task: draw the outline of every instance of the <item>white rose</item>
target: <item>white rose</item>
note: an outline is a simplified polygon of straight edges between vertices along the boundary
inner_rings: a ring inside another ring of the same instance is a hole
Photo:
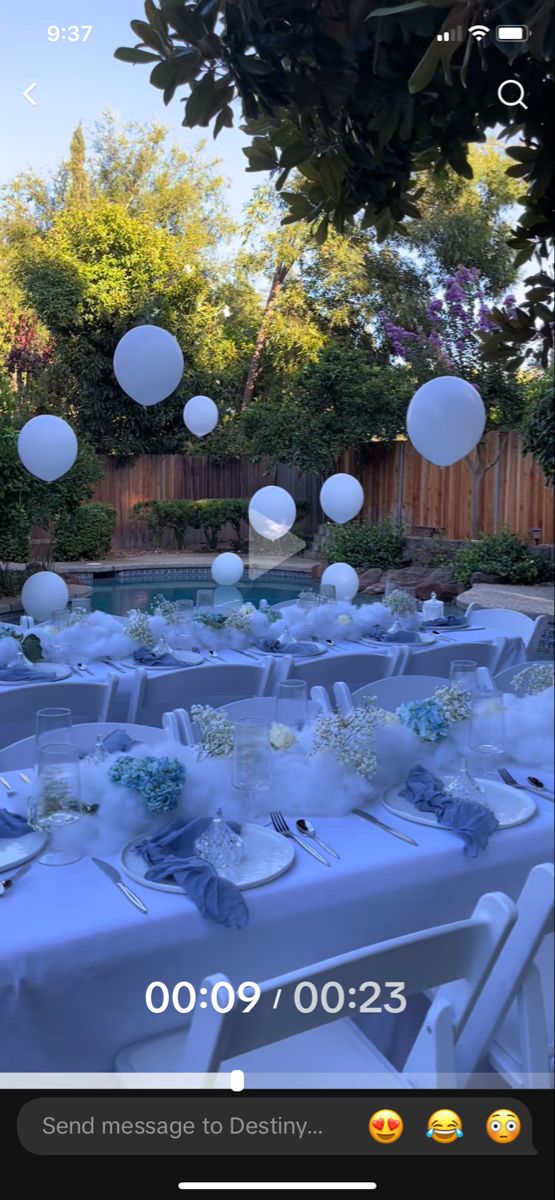
[[[270,731],[270,742],[273,749],[278,750],[286,749],[293,745],[297,740],[296,735],[292,729],[282,723],[273,722]]]
[[[255,606],[250,602],[246,602],[238,610],[241,615],[248,615],[252,614],[255,610]]]
[[[337,623],[341,625],[347,625],[351,623],[351,617],[346,614],[340,614],[337,618]]]

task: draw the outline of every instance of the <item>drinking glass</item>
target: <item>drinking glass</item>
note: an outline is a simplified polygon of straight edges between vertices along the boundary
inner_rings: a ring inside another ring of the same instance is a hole
[[[283,724],[297,731],[301,731],[307,722],[308,708],[307,683],[303,680],[290,680],[282,682],[278,686],[276,700],[276,722]]]
[[[469,699],[478,688],[477,663],[472,660],[453,660],[450,665],[450,682],[459,686],[466,694]]]
[[[196,592],[196,608],[200,610],[214,607],[214,588],[199,588]]]
[[[34,810],[30,815],[33,825],[50,832],[50,838],[45,850],[36,860],[44,865],[65,865],[78,860],[83,856],[63,833],[82,817],[79,759],[79,748],[66,743],[48,743],[39,748],[37,778],[38,788]]]
[[[70,613],[68,608],[52,611],[49,623],[57,629],[62,629],[68,626],[70,619]]]
[[[68,708],[58,707],[38,709],[36,714],[35,733],[35,747],[37,760],[40,751],[45,745],[53,743],[73,745],[72,720],[72,710]]]
[[[320,603],[332,603],[336,601],[336,589],[334,585],[326,584],[320,584]]]
[[[91,612],[91,601],[89,597],[83,597],[79,598],[76,598],[71,601],[71,614],[80,618],[81,618],[87,615]]]
[[[178,599],[175,604],[175,608],[178,624],[186,624],[191,620],[194,612],[194,602],[190,599]]]
[[[497,758],[504,752],[505,745],[504,699],[502,693],[489,690],[475,690],[470,698],[471,712],[469,726],[469,747],[476,757],[476,761],[483,764],[483,773],[487,776],[496,775],[495,766]]]
[[[308,612],[312,610],[317,605],[317,596],[315,592],[311,591],[303,591],[299,594],[298,601],[299,606]]]
[[[232,770],[232,785],[242,792],[244,799],[242,807],[245,815],[249,814],[254,793],[266,791],[271,787],[271,760],[270,727],[267,721],[257,718],[243,718],[235,724]]]

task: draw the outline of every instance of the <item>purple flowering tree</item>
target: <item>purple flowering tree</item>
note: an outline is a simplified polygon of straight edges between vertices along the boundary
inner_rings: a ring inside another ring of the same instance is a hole
[[[518,428],[522,419],[525,402],[523,390],[511,374],[499,364],[486,362],[483,357],[483,336],[495,328],[488,299],[483,289],[479,269],[460,266],[454,275],[446,276],[441,293],[428,304],[425,323],[411,331],[398,325],[385,312],[380,314],[382,330],[394,356],[412,367],[419,385],[436,376],[449,374],[459,376],[474,384],[481,394],[487,413],[486,432],[492,428],[498,433],[496,453],[490,461],[486,460],[484,438],[465,460],[471,475],[471,537],[476,538],[479,533],[480,500],[483,477],[498,463],[508,430]],[[510,313],[515,311],[516,297],[510,294],[503,299],[504,308]]]

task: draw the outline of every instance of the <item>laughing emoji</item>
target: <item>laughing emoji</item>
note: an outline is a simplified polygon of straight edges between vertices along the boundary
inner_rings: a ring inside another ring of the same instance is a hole
[[[434,1112],[430,1117],[428,1121],[428,1128],[426,1136],[438,1143],[447,1144],[454,1142],[463,1137],[462,1122],[460,1117],[453,1110],[442,1109]]]
[[[398,1140],[401,1136],[403,1132],[403,1122],[399,1114],[392,1110],[384,1109],[374,1113],[370,1119],[369,1124],[369,1131],[373,1139],[380,1144],[389,1144]]]

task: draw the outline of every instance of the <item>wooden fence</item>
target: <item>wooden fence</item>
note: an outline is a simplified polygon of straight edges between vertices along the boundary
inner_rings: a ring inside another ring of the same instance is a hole
[[[117,466],[110,458],[103,461],[105,477],[97,487],[94,498],[114,506],[118,513],[114,542],[119,549],[143,549],[151,545],[146,530],[131,520],[132,508],[139,501],[153,499],[249,498],[259,487],[275,483],[289,490],[296,500],[308,501],[311,507],[303,525],[306,533],[314,532],[322,518],[318,500],[321,478],[304,476],[285,464],[273,469],[234,459],[220,465],[203,456],[152,456],[142,456],[126,466]],[[448,538],[463,539],[470,537],[471,477],[465,461],[444,469],[435,467],[422,458],[409,443],[398,442],[389,447],[378,443],[369,445],[361,477],[365,493],[364,517],[373,522],[386,516],[401,520],[409,527],[438,528]],[[543,474],[530,456],[522,456],[517,433],[504,440],[498,464],[486,473],[481,488],[479,529],[490,533],[506,525],[528,541],[531,529],[540,530],[538,541],[550,544],[554,541],[553,491],[546,487]],[[497,454],[496,434],[488,434],[485,461],[491,461]],[[357,474],[354,453],[345,454],[338,468]],[[191,548],[203,546],[203,532],[191,530],[188,538]]]

